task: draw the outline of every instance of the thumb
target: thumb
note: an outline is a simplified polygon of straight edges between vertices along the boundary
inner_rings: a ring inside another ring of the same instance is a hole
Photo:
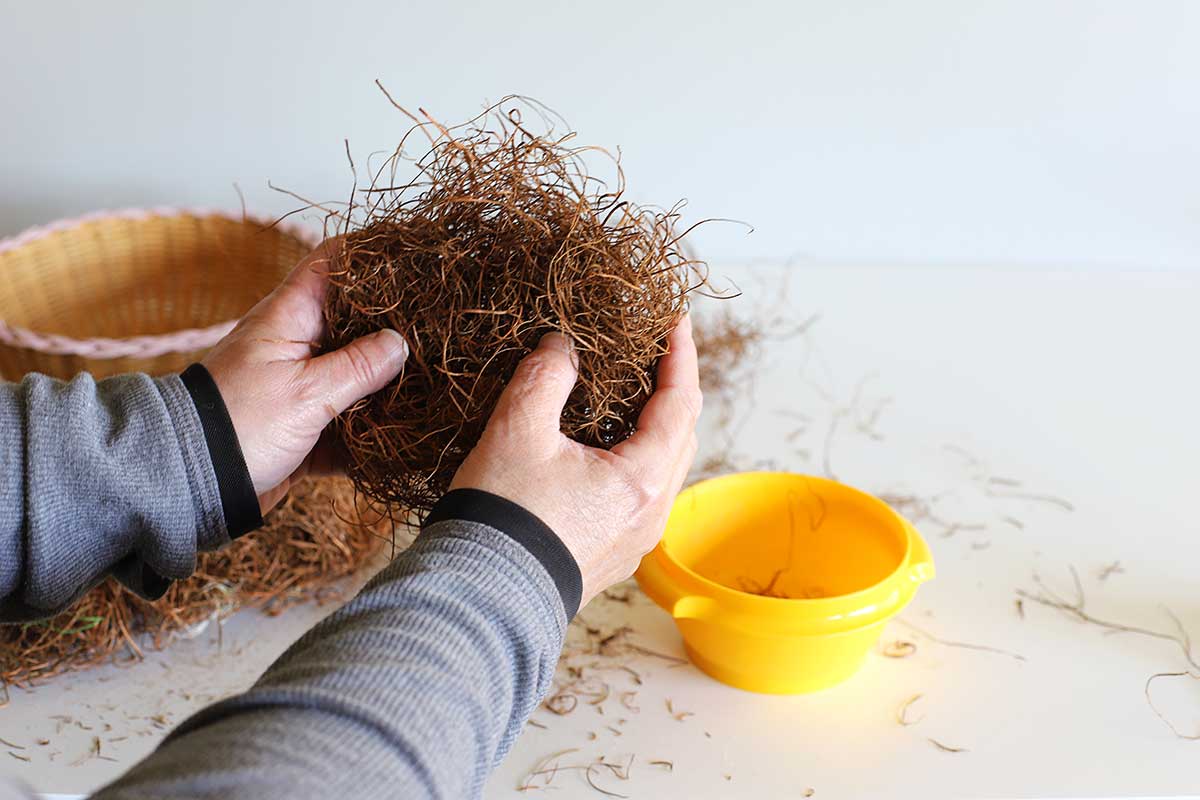
[[[399,332],[389,329],[383,329],[359,338],[337,350],[320,356],[308,362],[305,371],[311,371],[312,378],[331,415],[335,416],[360,399],[382,388],[399,373],[409,354],[409,347]]]
[[[562,410],[577,381],[577,364],[574,350],[569,340],[560,333],[552,332],[542,337],[536,349],[521,361],[499,399],[488,425],[489,432],[520,436],[531,441],[545,441],[548,436],[558,437]]]

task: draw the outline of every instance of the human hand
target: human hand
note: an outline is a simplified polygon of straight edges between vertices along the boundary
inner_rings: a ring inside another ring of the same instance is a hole
[[[363,337],[338,350],[313,357],[324,330],[323,307],[334,240],[328,240],[303,259],[271,294],[259,302],[202,361],[217,384],[234,426],[263,513],[283,498],[292,483],[304,476],[335,471],[333,448],[321,436],[331,421],[351,404],[383,387],[400,372],[409,350],[399,332],[382,330]]]
[[[577,443],[560,432],[560,414],[577,380],[577,367],[569,342],[559,333],[548,334],[521,363],[502,394],[482,436],[455,475],[450,488],[473,488],[487,491],[517,503],[546,523],[561,539],[579,565],[583,580],[582,605],[608,586],[628,578],[661,537],[674,499],[691,465],[697,446],[695,427],[703,402],[698,383],[697,356],[689,318],[685,316],[668,339],[669,353],[658,362],[656,390],[640,414],[634,435],[607,451]]]

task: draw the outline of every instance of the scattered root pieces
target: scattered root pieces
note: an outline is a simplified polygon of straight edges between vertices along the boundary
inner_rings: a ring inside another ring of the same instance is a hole
[[[553,753],[540,759],[517,787],[521,792],[559,787],[551,786],[560,773],[571,772],[580,772],[589,786],[595,791],[609,797],[624,798],[628,796],[611,790],[597,783],[597,778],[607,775],[621,781],[626,781],[630,779],[635,756],[631,755],[623,762],[609,761],[605,756],[601,756],[587,763],[561,765],[560,760],[565,756],[578,752],[578,748],[571,748]],[[655,765],[668,762],[650,762]]]
[[[943,639],[935,636],[905,620],[897,619],[895,621],[929,640],[946,647],[966,649],[1003,655],[1018,661],[1024,662],[1027,660],[1024,656],[1014,652],[991,646]]]
[[[989,492],[990,496],[1002,499],[1013,499],[1053,505],[1067,512],[1071,512],[1075,511],[1074,505],[1063,498],[1048,494],[1044,494],[1023,492]]]
[[[700,481],[734,472],[743,471],[748,468],[739,459],[735,459],[727,450],[709,456],[696,462],[688,476],[686,486]],[[700,373],[703,374],[703,366]]]
[[[961,753],[970,752],[965,748],[949,746],[933,738],[928,738],[927,741],[928,741],[941,751],[948,753]]]
[[[604,715],[603,703],[610,697],[611,689],[609,684],[597,677],[584,676],[582,668],[568,669],[571,678],[561,684],[556,692],[542,704],[545,708],[561,716],[568,714],[575,710],[581,698],[585,699],[587,703],[595,708],[598,714]]]
[[[539,760],[517,788],[518,792],[542,787],[531,784],[535,777],[545,777],[544,785],[549,785],[557,774],[559,768],[558,761],[561,757],[578,752],[580,748],[568,748],[545,756]]]
[[[546,709],[558,715],[566,715],[573,711],[578,705],[578,698],[574,695],[561,692],[548,698],[543,704]]]
[[[632,629],[627,626],[623,626],[610,633],[599,638],[597,647],[599,655],[611,655],[618,648],[623,645],[628,634],[632,633]]]
[[[1138,626],[1133,626],[1101,619],[1094,616],[1085,609],[1086,599],[1081,581],[1076,570],[1072,565],[1069,569],[1074,583],[1076,598],[1071,602],[1047,587],[1040,577],[1035,574],[1033,580],[1040,590],[1036,593],[1021,590],[1017,590],[1018,597],[1060,611],[1082,623],[1093,625],[1114,633],[1131,633],[1172,642],[1179,646],[1188,664],[1195,670],[1200,672],[1200,664],[1192,652],[1190,637],[1177,616],[1167,608],[1163,609],[1173,622],[1177,632],[1171,633],[1158,631]]]
[[[594,706],[599,706],[609,697],[611,690],[610,686],[606,683],[601,683],[596,691],[592,692],[590,697],[587,702]],[[586,693],[586,689],[582,690]]]
[[[656,766],[664,768],[668,771],[673,771],[674,766],[672,761],[666,760],[653,760],[648,762],[650,766]]]
[[[675,711],[672,700],[668,698],[665,702],[665,705],[668,712],[676,721],[684,721],[689,717],[694,716],[694,713],[689,711]]]
[[[7,740],[3,738],[0,738],[0,744],[10,748],[18,750],[22,750],[26,749],[25,746],[14,743]]]
[[[1200,732],[1193,734],[1183,733],[1156,705],[1151,694],[1151,687],[1157,680],[1184,677],[1200,681],[1200,661],[1193,655],[1190,635],[1178,617],[1168,608],[1162,608],[1174,625],[1175,632],[1165,632],[1107,620],[1096,617],[1086,610],[1086,598],[1078,572],[1072,565],[1070,569],[1075,591],[1075,600],[1069,600],[1053,591],[1035,574],[1033,579],[1038,588],[1038,593],[1018,590],[1018,602],[1023,599],[1060,611],[1079,622],[1101,628],[1107,633],[1118,634],[1128,633],[1175,643],[1179,648],[1186,662],[1195,672],[1163,672],[1152,675],[1148,678],[1144,687],[1145,698],[1152,712],[1179,738],[1189,740],[1200,740]],[[1120,562],[1115,562],[1101,571],[1099,579],[1103,580],[1118,570]]]
[[[815,789],[810,787],[806,789],[802,796],[805,798],[809,798],[815,796]]]
[[[917,647],[914,642],[903,640],[895,640],[884,645],[881,650],[882,655],[889,658],[900,659],[907,658],[913,655],[917,652]]]
[[[712,421],[722,440],[714,445],[710,454],[695,463],[687,478],[687,484],[737,471],[779,468],[773,461],[756,459],[738,451],[739,432],[750,418],[756,405],[755,388],[766,341],[782,342],[804,337],[817,319],[814,315],[796,324],[786,306],[786,292],[780,291],[773,305],[750,310],[747,315],[736,315],[727,307],[721,313],[697,314],[694,319],[700,383],[705,399],[705,417]],[[812,419],[791,409],[777,411],[780,415],[799,420],[800,425],[784,435],[791,444],[805,434]],[[797,448],[796,452],[809,458],[808,450]]]
[[[608,767],[619,780],[629,780],[628,766],[624,775],[612,769],[615,765],[609,764],[604,762],[603,757],[599,761],[588,765],[584,773],[588,785],[594,790],[606,796],[625,799],[629,796],[617,792],[606,789],[597,784],[593,777],[593,771],[597,772],[604,767]],[[630,767],[632,762],[632,756],[631,758]]]
[[[644,682],[641,663],[650,658],[667,662],[672,666],[687,664],[686,659],[654,651],[635,642],[633,629],[624,625],[613,627],[591,624],[582,613],[574,619],[568,629],[567,640],[557,666],[554,687],[542,706],[557,716],[571,715],[582,703],[592,706],[601,717],[612,707],[612,701],[619,702],[622,709],[636,714],[642,709],[637,700],[637,690]],[[637,589],[631,584],[616,588],[617,598],[597,597],[597,603],[625,603],[624,597],[632,598]]]
[[[14,752],[10,750],[8,753],[12,758],[25,762],[31,763],[32,759],[27,756]]]
[[[841,402],[831,393],[814,384],[813,386],[833,407],[823,440],[821,460],[821,472],[823,476],[832,480],[838,480],[838,476],[832,465],[832,456],[837,435],[844,423],[851,424],[856,432],[876,441],[881,441],[885,437],[875,428],[885,408],[892,403],[892,398],[886,397],[878,398],[870,405],[863,407],[863,394],[868,385],[878,377],[878,373],[873,371],[862,377],[857,383],[852,396],[848,402]]]
[[[1182,678],[1186,677],[1194,681],[1200,680],[1200,674],[1185,672],[1166,672],[1152,675],[1147,679],[1144,689],[1146,700],[1151,709],[1159,718],[1178,738],[1193,741],[1200,740],[1200,725],[1197,726],[1197,734],[1187,734],[1181,731],[1155,704],[1151,695],[1151,686],[1157,680],[1161,679]]]
[[[89,749],[69,765],[73,767],[78,766],[93,758],[108,761],[115,761],[117,760],[101,754],[101,739],[97,736],[93,736]]]
[[[632,643],[629,647],[630,651],[643,655],[650,656],[667,662],[675,667],[685,666],[689,663],[686,658],[673,656],[655,651]]]
[[[990,530],[990,525],[980,520],[965,522],[948,518],[938,511],[942,500],[956,496],[956,492],[949,491],[927,496],[884,492],[877,495],[911,521],[938,531],[943,538],[952,537],[961,532],[982,532]],[[954,454],[966,463],[970,480],[983,497],[995,500],[1020,500],[1053,505],[1065,511],[1073,511],[1074,507],[1070,502],[1051,494],[1022,491],[1021,482],[1010,478],[993,475],[985,462],[958,445],[948,444],[943,447],[946,452]],[[996,520],[1018,530],[1025,530],[1025,522],[1012,514],[998,514]],[[970,546],[973,551],[987,550],[993,542],[989,537],[977,536]]]
[[[1107,580],[1111,575],[1124,573],[1125,571],[1120,561],[1119,560],[1111,563],[1100,569],[1097,576],[1097,579],[1102,582]]]
[[[713,399],[722,413],[721,418],[727,425],[736,399],[740,397],[745,386],[747,377],[745,373],[757,365],[761,357],[762,346],[767,337],[767,329],[758,318],[737,316],[727,307],[719,314],[708,315],[694,328],[694,337],[699,357],[700,386],[706,397],[706,403]]]
[[[605,590],[603,594],[606,599],[615,602],[630,605],[636,590],[629,586],[625,586],[620,588],[610,588]]]
[[[900,705],[896,712],[896,719],[899,724],[906,727],[916,724],[924,719],[924,715],[913,718],[909,716],[910,709],[916,703],[923,698],[923,694],[919,693],[911,696]]]
[[[978,522],[951,521],[944,518],[935,511],[935,506],[944,495],[922,496],[892,492],[881,492],[877,496],[899,513],[907,518],[912,522],[940,529],[941,538],[950,538],[961,532],[981,533],[989,529],[986,523]],[[973,545],[973,549],[985,549],[990,543],[978,548]]]
[[[630,674],[635,684],[639,686],[643,684],[643,680],[639,672],[624,664],[619,664],[617,668]]]

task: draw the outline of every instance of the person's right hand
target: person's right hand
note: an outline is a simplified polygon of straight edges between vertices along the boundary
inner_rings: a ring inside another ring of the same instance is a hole
[[[575,359],[567,339],[556,333],[548,334],[520,364],[503,393],[480,440],[455,475],[450,488],[475,488],[512,500],[542,520],[559,536],[579,565],[583,580],[582,605],[608,586],[632,576],[642,558],[660,539],[673,502],[691,465],[697,446],[695,427],[702,403],[691,323],[686,315],[668,339],[669,353],[658,364],[656,390],[641,413],[635,434],[609,451],[585,446],[560,433],[560,414],[578,378]]]
[[[331,264],[339,250],[338,239],[328,239],[300,261],[285,280],[241,319],[236,327],[206,355],[203,362],[218,387],[234,427],[263,514],[281,500],[294,482],[307,475],[339,471],[334,449],[322,435],[338,414],[366,395],[381,389],[401,371],[409,350],[400,333],[385,329],[362,337],[337,350],[317,356],[316,349],[325,332],[323,310]]]

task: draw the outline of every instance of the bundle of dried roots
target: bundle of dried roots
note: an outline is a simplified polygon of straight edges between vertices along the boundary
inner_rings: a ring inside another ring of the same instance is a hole
[[[609,158],[603,150],[572,145],[573,134],[556,135],[552,116],[531,101],[510,97],[469,122],[450,128],[409,114],[416,124],[364,189],[356,189],[348,210],[331,216],[339,234],[326,306],[328,350],[386,326],[403,333],[412,350],[403,374],[391,385],[347,411],[337,422],[353,483],[365,495],[420,516],[445,492],[456,470],[479,437],[503,387],[519,362],[547,332],[560,331],[574,343],[579,357],[579,381],[562,414],[561,429],[568,436],[592,446],[609,448],[629,436],[654,385],[654,366],[666,350],[666,339],[684,311],[686,295],[704,283],[700,264],[685,253],[678,225],[680,206],[665,210],[639,206],[624,198],[624,179],[616,159],[612,186],[588,173],[589,160]],[[424,135],[430,147],[416,162],[416,179],[396,181],[407,140]]]

